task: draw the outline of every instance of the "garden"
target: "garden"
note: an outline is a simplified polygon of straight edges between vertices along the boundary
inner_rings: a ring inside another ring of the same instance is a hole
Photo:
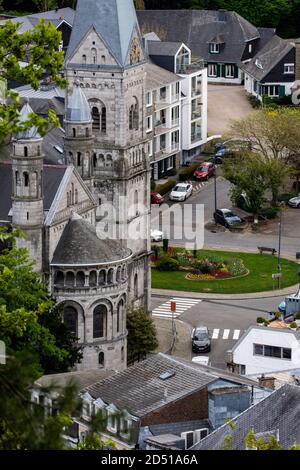
[[[169,289],[190,292],[224,293],[229,294],[259,292],[272,290],[273,286],[272,275],[277,272],[277,258],[270,255],[203,250],[194,250],[190,251],[180,248],[170,247],[166,250],[156,245],[152,249],[152,287],[159,289]],[[286,259],[281,259],[282,279],[282,288],[297,284],[297,263]]]

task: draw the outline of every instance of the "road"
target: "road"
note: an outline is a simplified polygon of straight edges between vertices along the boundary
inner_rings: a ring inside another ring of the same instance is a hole
[[[212,339],[211,353],[204,355],[209,355],[212,366],[225,368],[225,359],[226,351],[232,348],[236,342],[250,325],[255,324],[257,316],[266,316],[267,312],[276,310],[276,309],[282,298],[278,297],[262,299],[234,300],[193,299],[192,293],[190,299],[181,299],[178,291],[176,318],[186,323],[190,329],[202,324],[209,328]],[[152,298],[152,306],[153,318],[169,318],[171,327],[171,315],[169,305],[170,297],[153,295]],[[188,359],[195,355],[191,351],[191,345],[188,343],[184,356]]]

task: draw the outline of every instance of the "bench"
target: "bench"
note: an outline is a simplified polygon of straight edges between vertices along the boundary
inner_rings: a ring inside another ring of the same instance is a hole
[[[278,252],[276,250],[275,248],[265,247],[258,247],[258,249],[261,255],[264,252],[269,252],[273,255]]]

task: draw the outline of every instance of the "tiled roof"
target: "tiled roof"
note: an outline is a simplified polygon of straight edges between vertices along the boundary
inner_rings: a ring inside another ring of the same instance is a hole
[[[258,403],[254,405],[233,419],[234,428],[232,429],[226,424],[217,429],[192,448],[192,450],[223,450],[225,443],[224,439],[228,435],[232,436],[231,446],[232,450],[245,450],[245,444],[244,440],[249,431],[253,430],[255,434],[278,431],[280,443],[283,449],[287,450],[295,443],[300,443],[300,387],[294,385],[286,384]]]
[[[175,74],[167,70],[152,63],[146,63],[146,89],[150,91],[181,80],[181,78]]]

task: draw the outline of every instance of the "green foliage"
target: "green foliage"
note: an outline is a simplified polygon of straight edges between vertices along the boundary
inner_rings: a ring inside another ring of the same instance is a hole
[[[268,219],[275,219],[277,217],[279,210],[277,207],[270,207],[268,208],[264,208],[260,211],[260,215],[261,215],[267,218]]]
[[[150,184],[151,192],[154,192],[156,188],[156,182],[153,180],[151,180],[151,186]]]
[[[295,319],[300,320],[300,312],[299,310],[295,316]]]
[[[286,203],[292,198],[298,195],[298,193],[294,192],[290,193],[285,193],[279,194],[278,198],[278,202],[282,202]]]
[[[166,238],[164,238],[163,241],[163,251],[166,253],[168,253],[169,247],[169,240]]]
[[[257,317],[256,322],[259,324],[263,324],[265,322],[265,318],[261,317]]]
[[[163,184],[157,185],[156,190],[159,194],[163,195],[169,192],[176,184],[176,180],[168,180],[167,182]]]
[[[179,269],[180,265],[179,261],[175,259],[168,256],[164,256],[157,262],[156,267],[159,271],[175,271]]]
[[[246,449],[249,450],[280,450],[282,449],[280,444],[278,440],[277,440],[275,436],[271,436],[267,438],[260,438],[260,439],[256,437],[254,431],[249,431],[249,432],[244,440],[246,445]]]
[[[295,328],[296,329],[298,325],[297,324],[294,320],[292,323],[291,321],[290,328]]]
[[[193,175],[198,166],[198,164],[194,164],[184,169],[179,172],[179,181],[183,182],[184,181],[191,179],[191,178]]]
[[[128,361],[133,361],[143,359],[152,352],[154,352],[158,345],[155,326],[151,317],[143,308],[136,308],[138,309],[130,308],[127,314],[127,328],[128,332],[127,343]]]

